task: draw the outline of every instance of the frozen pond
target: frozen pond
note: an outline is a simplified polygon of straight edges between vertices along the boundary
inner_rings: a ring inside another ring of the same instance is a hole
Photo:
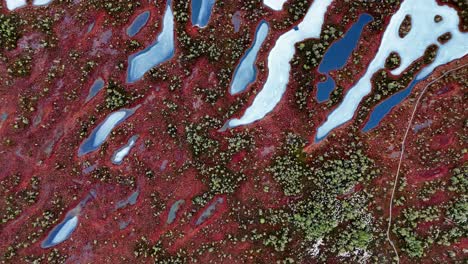
[[[129,37],[133,37],[134,36],[145,26],[148,21],[150,16],[150,12],[149,11],[145,11],[137,16],[133,21],[129,27],[127,28],[126,32]]]
[[[211,16],[212,10],[215,3],[215,0],[192,0],[191,3],[191,17],[192,25],[202,28],[207,26],[208,23]]]
[[[278,11],[282,10],[283,6],[283,4],[288,0],[263,0],[263,4],[276,11]]]
[[[130,56],[128,65],[127,80],[128,83],[133,83],[141,79],[148,70],[170,59],[174,56],[175,47],[174,40],[174,19],[171,7],[171,0],[168,0],[163,20],[162,32],[158,36],[156,41],[144,50]]]
[[[94,151],[98,149],[105,141],[113,129],[133,114],[139,107],[139,106],[129,109],[123,109],[112,113],[102,122],[94,129],[88,138],[83,141],[79,148],[78,155],[79,157]]]
[[[133,135],[128,141],[126,145],[115,151],[111,159],[112,163],[116,165],[120,165],[123,161],[123,160],[129,153],[135,144],[137,139],[138,139],[138,135]]]
[[[401,58],[400,66],[390,72],[397,77],[412,63],[423,55],[427,47],[433,44],[439,46],[435,59],[431,64],[427,66],[417,75],[416,79],[421,80],[430,74],[435,68],[458,58],[462,57],[468,53],[468,33],[461,33],[458,28],[459,20],[456,10],[446,5],[442,6],[438,5],[435,0],[406,0],[401,5],[399,9],[392,17],[388,26],[384,32],[378,52],[370,64],[365,74],[348,92],[342,102],[328,117],[324,124],[319,127],[317,132],[316,139],[319,140],[325,137],[330,131],[352,119],[357,108],[363,97],[369,94],[372,86],[371,81],[372,76],[379,70],[384,68],[386,59],[392,52],[398,53]],[[412,27],[409,33],[402,38],[399,35],[399,28],[406,15],[410,15],[412,19]],[[439,44],[437,38],[447,32],[452,33],[452,38],[444,44]],[[433,20],[436,15],[440,15],[443,20],[437,23]]]
[[[89,91],[89,93],[86,99],[86,102],[90,101],[91,99],[95,97],[100,90],[104,87],[104,82],[102,78],[97,78],[99,79],[95,80],[91,87]]]
[[[322,102],[328,100],[331,92],[335,89],[335,82],[331,76],[329,76],[329,72],[334,70],[341,69],[346,63],[352,52],[356,47],[363,29],[367,24],[373,20],[372,16],[368,14],[363,14],[359,16],[358,21],[354,23],[342,38],[332,44],[325,54],[319,66],[318,70],[319,72],[327,75],[326,81],[318,84],[317,91],[317,101]]]
[[[242,117],[229,120],[227,126],[231,128],[252,123],[261,119],[270,112],[271,112],[281,99],[285,91],[289,80],[290,68],[290,62],[294,55],[295,51],[295,44],[309,38],[319,38],[326,11],[332,0],[315,0],[309,8],[302,22],[301,23],[279,37],[268,56],[268,77],[264,86],[255,98],[251,106],[248,107]]]
[[[242,58],[235,70],[233,80],[230,87],[230,93],[234,95],[235,94],[245,91],[248,85],[254,82],[257,74],[257,70],[255,64],[257,57],[259,51],[262,45],[268,34],[269,28],[269,24],[265,21],[263,19],[257,27],[253,44],[246,52],[246,53]]]

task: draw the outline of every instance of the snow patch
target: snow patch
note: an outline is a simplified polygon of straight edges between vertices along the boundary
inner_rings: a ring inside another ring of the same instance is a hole
[[[278,11],[282,10],[284,3],[288,0],[263,0],[263,4],[276,11]]]

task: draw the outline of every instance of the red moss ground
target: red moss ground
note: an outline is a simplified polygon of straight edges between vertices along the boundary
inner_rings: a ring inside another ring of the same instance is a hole
[[[208,28],[198,29],[190,25],[188,1],[172,0],[176,14],[176,55],[172,60],[149,72],[144,79],[131,85],[125,84],[128,56],[152,43],[161,29],[165,1],[71,1],[61,0],[43,8],[28,7],[17,10],[13,16],[3,6],[0,13],[15,19],[19,36],[15,48],[0,48],[0,235],[0,262],[7,263],[350,263],[358,262],[389,263],[395,261],[393,251],[385,236],[391,190],[399,159],[401,142],[418,95],[430,81],[444,73],[468,62],[466,57],[437,69],[432,77],[416,86],[411,96],[391,112],[377,128],[367,133],[360,132],[361,121],[347,124],[318,144],[312,141],[316,130],[373,57],[386,24],[398,5],[391,0],[379,4],[337,0],[328,10],[324,26],[333,26],[345,32],[363,11],[373,14],[375,21],[363,31],[360,43],[344,68],[332,74],[342,90],[331,103],[318,104],[315,99],[316,67],[304,70],[307,59],[299,52],[293,63],[291,81],[281,103],[264,119],[252,125],[223,132],[218,131],[227,119],[240,115],[261,88],[267,76],[266,58],[277,37],[292,27],[304,14],[311,1],[290,0],[283,12],[272,12],[262,6],[261,1],[218,1]],[[467,68],[460,68],[431,85],[421,101],[408,137],[396,195],[391,236],[397,247],[402,263],[460,263],[468,257],[466,184],[467,172]],[[259,54],[257,81],[243,94],[233,97],[227,91],[234,67],[252,39],[257,24],[264,18],[271,22],[271,32]],[[78,146],[107,115],[119,108],[129,108],[141,105],[135,114],[116,128],[99,151],[78,158]],[[41,242],[69,211],[77,206],[92,190],[97,194],[82,209],[77,228],[68,240],[50,249],[41,249]],[[146,10],[152,12],[147,26],[130,41],[124,31],[134,17]],[[140,139],[120,167],[111,163],[111,155],[137,133]],[[90,85],[99,77],[105,79],[106,87],[94,98],[85,104]],[[112,105],[110,81],[125,92],[120,104]],[[235,34],[229,15],[241,10],[241,30]],[[171,225],[167,221],[172,204],[184,199]],[[210,206],[223,198],[200,225],[196,221]],[[136,191],[140,192],[136,203],[118,207]]]

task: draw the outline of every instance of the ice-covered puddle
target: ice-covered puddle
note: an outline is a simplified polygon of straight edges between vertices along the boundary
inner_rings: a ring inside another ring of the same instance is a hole
[[[174,56],[175,49],[174,38],[174,18],[171,6],[171,0],[168,0],[163,20],[162,32],[158,36],[156,41],[144,50],[130,56],[128,65],[127,80],[128,83],[133,83],[141,79],[148,70],[170,59]]]
[[[145,26],[148,21],[150,16],[150,12],[148,11],[144,11],[135,18],[127,29],[126,32],[129,37],[133,37],[140,32],[141,29]]]
[[[392,17],[389,24],[384,33],[378,52],[370,64],[365,74],[349,91],[340,105],[328,116],[326,121],[318,128],[316,139],[319,140],[325,137],[330,131],[352,119],[357,108],[363,97],[369,94],[372,88],[371,79],[374,73],[383,68],[387,57],[393,52],[397,52],[401,58],[401,62],[398,68],[391,71],[392,75],[399,75],[412,63],[423,55],[427,47],[433,44],[439,47],[434,61],[423,69],[416,77],[416,80],[421,80],[426,77],[437,67],[464,56],[468,53],[468,33],[461,33],[458,28],[459,20],[456,10],[446,5],[439,6],[435,0],[406,0],[401,5],[399,9]],[[399,36],[399,28],[406,15],[411,16],[412,22],[412,26],[410,32],[403,38]],[[444,44],[438,43],[437,38],[447,32],[451,32],[452,38]],[[442,21],[436,23],[434,19],[436,15],[442,16]]]
[[[278,11],[282,10],[284,3],[288,0],[263,0],[263,4],[276,11]]]
[[[192,19],[191,17],[192,25],[193,25],[201,28],[206,27],[210,19],[213,7],[216,1],[214,0],[192,0],[191,3],[191,13]]]
[[[272,111],[281,99],[286,89],[289,80],[290,68],[291,70],[290,62],[294,55],[295,51],[295,44],[309,38],[319,38],[326,11],[332,0],[315,0],[309,8],[302,22],[301,23],[279,37],[268,56],[268,76],[265,85],[255,98],[251,106],[247,108],[243,116],[239,119],[232,119],[228,121],[227,126],[231,128],[252,123],[263,118],[267,114]]]
[[[120,165],[123,161],[124,158],[128,155],[130,151],[134,146],[138,138],[138,135],[134,135],[128,140],[127,144],[115,151],[111,159],[111,162],[116,165]]]
[[[85,155],[98,149],[105,141],[113,129],[129,117],[134,114],[134,112],[141,106],[137,106],[131,109],[123,109],[112,113],[101,123],[94,129],[89,137],[83,141],[79,148],[78,153],[78,157]]]
[[[268,34],[269,29],[269,25],[266,21],[262,20],[256,29],[254,41],[252,47],[247,50],[245,55],[241,58],[240,62],[234,71],[233,80],[230,87],[230,93],[233,95],[245,91],[248,85],[254,82],[256,78],[257,72],[255,65],[258,53],[260,49]]]

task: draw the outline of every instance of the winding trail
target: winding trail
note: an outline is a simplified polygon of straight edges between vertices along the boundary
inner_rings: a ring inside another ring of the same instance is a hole
[[[448,71],[447,71],[437,78],[427,84],[423,89],[421,93],[418,97],[416,102],[411,116],[408,122],[408,125],[403,138],[401,145],[401,151],[398,164],[397,171],[393,183],[393,187],[390,200],[389,207],[389,216],[386,234],[386,238],[392,247],[395,254],[397,263],[400,264],[400,258],[397,250],[393,242],[390,237],[390,231],[392,223],[392,216],[393,202],[395,195],[396,190],[404,154],[406,140],[412,125],[414,117],[421,99],[424,95],[428,88],[430,86],[444,77],[453,72],[465,67],[468,63],[462,65]]]

